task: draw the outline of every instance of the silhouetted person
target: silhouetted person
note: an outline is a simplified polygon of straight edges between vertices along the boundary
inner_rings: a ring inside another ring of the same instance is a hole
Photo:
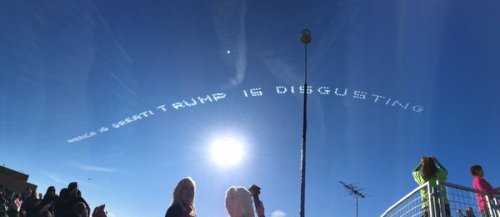
[[[82,202],[85,206],[86,211],[87,215],[90,213],[90,208],[88,204],[82,196],[80,190],[79,190],[77,182],[72,182],[68,185],[68,189],[62,189],[61,191],[59,200],[55,207],[55,216],[60,217],[64,217],[69,214],[74,213],[74,208],[77,204],[78,203]]]
[[[59,195],[59,199],[57,200],[55,204],[54,209],[55,216],[61,216],[66,212],[68,211],[66,207],[67,202],[69,198],[69,193],[70,193],[68,188],[62,188],[60,191]]]
[[[9,205],[9,208],[8,213],[9,217],[19,217],[20,210],[22,203],[21,199],[19,194],[14,194],[14,195]]]
[[[4,198],[3,193],[4,192],[0,192],[0,217],[7,217],[7,213],[8,209],[7,204],[7,200]]]
[[[473,209],[471,207],[467,207],[466,210],[466,217],[475,217]]]
[[[179,181],[173,192],[173,197],[172,202],[165,215],[165,217],[196,217],[196,212],[194,204],[195,188],[195,183],[193,179],[189,177],[186,177]]]
[[[102,205],[97,207],[96,206],[92,214],[92,217],[107,217],[107,212],[105,210],[105,204]]]
[[[44,196],[43,197],[43,198],[38,206],[39,213],[41,214],[45,212],[50,212],[51,216],[54,216],[54,206],[57,202],[59,198],[60,197],[56,194],[56,190],[54,186],[49,186],[51,187],[48,187]]]
[[[21,207],[21,210],[24,210],[26,213],[26,217],[38,217],[38,210],[39,200],[38,200],[36,191],[32,190],[34,191],[31,191],[31,195],[24,201]]]

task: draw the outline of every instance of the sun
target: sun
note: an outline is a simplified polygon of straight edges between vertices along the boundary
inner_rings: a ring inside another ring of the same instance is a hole
[[[219,138],[214,140],[211,144],[211,158],[218,166],[227,168],[228,167],[232,167],[240,163],[244,156],[244,151],[243,142],[239,140],[232,137],[225,137]]]

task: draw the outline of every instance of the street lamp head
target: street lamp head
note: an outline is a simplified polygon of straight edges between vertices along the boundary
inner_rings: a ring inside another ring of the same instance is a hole
[[[311,41],[312,37],[311,39],[311,34],[310,30],[306,29],[305,28],[302,32],[301,41],[302,43],[307,44]]]

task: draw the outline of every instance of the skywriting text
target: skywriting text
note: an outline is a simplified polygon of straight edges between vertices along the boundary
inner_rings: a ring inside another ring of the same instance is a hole
[[[364,101],[379,105],[390,107],[404,111],[409,111],[415,113],[424,113],[424,106],[399,99],[383,95],[362,90],[324,86],[312,86],[308,85],[306,89],[304,86],[288,86],[280,85],[268,90],[271,93],[278,96],[282,96],[300,94],[318,94],[322,97],[330,98],[333,100],[337,98],[349,99],[350,98],[357,101]],[[176,111],[204,105],[219,102],[228,98],[227,94],[223,92],[218,92],[210,94],[202,95],[179,100],[169,103],[159,105],[154,108],[148,109],[128,116],[114,122],[107,126],[103,126],[95,130],[89,131],[67,140],[68,143],[73,143],[88,139],[108,132],[113,129],[118,129],[132,125],[142,120],[154,117],[158,113],[165,113],[168,111]],[[242,90],[242,96],[246,98],[252,98],[263,97],[267,91],[260,87],[246,89]]]

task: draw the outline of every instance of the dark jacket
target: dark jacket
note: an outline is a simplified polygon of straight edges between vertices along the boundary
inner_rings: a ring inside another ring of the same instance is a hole
[[[170,206],[165,215],[165,217],[190,217],[189,213],[185,210],[178,204],[174,204]]]

